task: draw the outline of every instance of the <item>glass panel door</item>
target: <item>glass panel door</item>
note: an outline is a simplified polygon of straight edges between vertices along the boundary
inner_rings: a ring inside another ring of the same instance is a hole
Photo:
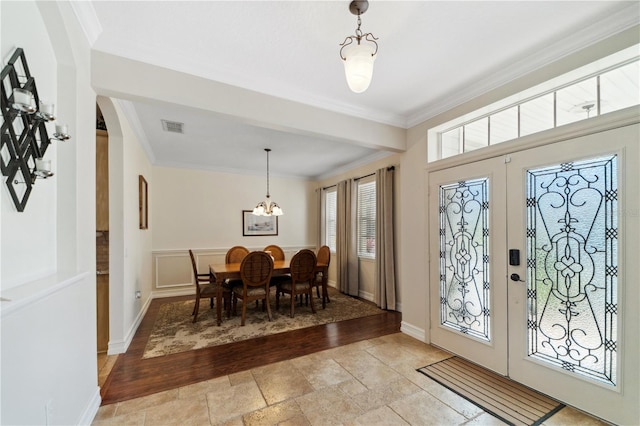
[[[502,158],[489,160],[429,173],[431,253],[431,272],[431,288],[431,333],[432,343],[472,360],[477,363],[502,374],[507,374],[507,329],[505,240],[505,170]]]
[[[526,253],[526,262],[509,267],[509,273],[524,277],[524,282],[514,279],[509,286],[509,377],[609,421],[621,424],[633,424],[638,422],[639,334],[638,299],[639,248],[638,146],[639,126],[633,125],[513,154],[507,166],[508,204],[512,212],[508,221],[509,247]]]

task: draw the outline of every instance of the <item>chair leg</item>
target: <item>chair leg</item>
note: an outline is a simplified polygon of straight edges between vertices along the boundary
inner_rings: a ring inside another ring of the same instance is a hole
[[[268,297],[268,293],[267,292],[267,297],[264,302],[266,304],[266,308],[268,316],[269,321],[272,321],[272,316],[270,308],[270,305]]]
[[[192,322],[194,323],[196,322],[199,309],[199,307],[200,297],[197,297],[196,300],[194,308],[193,317],[193,318]]]
[[[311,308],[312,313],[316,313],[314,305],[313,291],[313,287],[309,287],[308,298],[309,296]]]
[[[290,301],[290,317],[293,318],[294,318],[295,300],[295,298],[292,290]],[[301,298],[302,300],[302,297]]]
[[[243,326],[245,325],[246,311],[246,307],[247,305],[246,300],[243,299],[242,314],[241,322],[241,326]]]

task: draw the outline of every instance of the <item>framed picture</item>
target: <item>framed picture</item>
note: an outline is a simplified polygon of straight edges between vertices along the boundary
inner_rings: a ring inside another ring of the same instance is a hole
[[[252,214],[252,210],[242,210],[243,224],[243,236],[271,236],[278,235],[278,216],[256,216]]]
[[[139,229],[148,229],[148,187],[147,182],[143,176],[139,174]]]

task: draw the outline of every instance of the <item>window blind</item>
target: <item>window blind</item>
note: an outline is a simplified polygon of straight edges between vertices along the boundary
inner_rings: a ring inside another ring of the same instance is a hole
[[[357,212],[357,236],[358,240],[357,244],[359,257],[375,258],[376,218],[376,188],[375,181],[359,182],[358,187]]]
[[[335,252],[336,250],[337,217],[337,190],[325,191],[325,244],[329,247],[331,252]]]

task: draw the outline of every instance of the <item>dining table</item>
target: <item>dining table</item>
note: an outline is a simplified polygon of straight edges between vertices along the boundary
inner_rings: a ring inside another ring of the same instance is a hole
[[[228,279],[241,279],[240,270],[241,263],[218,263],[209,265],[210,276],[217,281],[222,282]],[[322,272],[322,308],[325,309],[326,304],[326,300],[328,300],[327,285],[328,281],[328,264],[317,263],[315,273]],[[275,260],[272,275],[284,275],[290,273],[290,259],[283,260]]]

